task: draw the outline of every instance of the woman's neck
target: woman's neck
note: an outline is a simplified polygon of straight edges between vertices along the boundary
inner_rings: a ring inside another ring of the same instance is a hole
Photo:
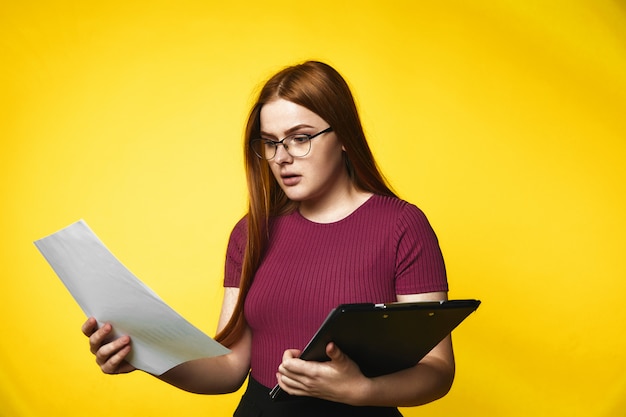
[[[301,202],[298,209],[301,215],[305,218],[313,222],[320,223],[331,223],[339,221],[350,215],[371,197],[372,193],[357,189],[352,183],[350,186],[338,192],[330,198],[319,200]]]

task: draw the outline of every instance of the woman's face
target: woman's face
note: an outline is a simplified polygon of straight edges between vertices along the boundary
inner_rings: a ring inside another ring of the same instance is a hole
[[[283,146],[279,145],[274,158],[268,161],[270,168],[278,183],[289,199],[299,202],[303,205],[315,205],[332,202],[333,198],[340,198],[345,189],[351,184],[343,159],[343,148],[335,133],[331,131],[310,139],[311,148],[309,153],[302,157],[292,157]],[[329,124],[315,113],[295,103],[282,99],[278,99],[265,104],[262,108],[260,114],[261,137],[275,141],[281,140],[287,136],[298,133],[313,135],[328,128]]]

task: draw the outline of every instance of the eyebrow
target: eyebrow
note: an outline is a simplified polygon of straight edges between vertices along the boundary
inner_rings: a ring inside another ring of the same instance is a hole
[[[285,137],[290,135],[304,128],[308,128],[312,129],[315,127],[307,124],[299,124],[290,128],[284,132],[285,136]],[[270,133],[262,131],[260,131],[260,135],[263,136],[271,137],[272,138],[276,138],[276,136]]]

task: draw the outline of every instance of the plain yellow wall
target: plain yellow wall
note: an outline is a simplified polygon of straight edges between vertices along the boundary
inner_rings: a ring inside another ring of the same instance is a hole
[[[241,144],[242,125],[255,88],[277,68],[311,58],[325,60],[341,70],[354,89],[375,155],[396,191],[425,210],[439,236],[447,262],[452,298],[481,298],[484,305],[454,333],[458,370],[455,386],[445,399],[424,407],[404,410],[406,416],[616,416],[626,414],[625,264],[626,56],[626,7],[622,1],[599,0],[353,1],[292,2],[122,1],[21,1],[0,5],[0,197],[1,334],[0,339],[0,416],[111,416],[231,415],[240,394],[211,397],[184,393],[141,373],[113,377],[100,374],[79,328],[85,317],[31,242],[83,217],[122,262],[189,320],[212,335],[219,310],[224,252],[229,230],[246,209]]]

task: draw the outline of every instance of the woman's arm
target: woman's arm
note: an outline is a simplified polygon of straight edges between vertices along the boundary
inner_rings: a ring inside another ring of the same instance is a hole
[[[334,344],[330,343],[327,348],[327,354],[332,360],[328,362],[308,362],[297,359],[298,351],[286,351],[276,377],[284,390],[291,394],[313,396],[339,402],[362,406],[414,406],[427,403],[442,397],[449,391],[454,378],[455,368],[451,337],[447,336],[415,366],[392,374],[371,378],[365,377],[354,362],[340,351]],[[397,300],[402,302],[425,301],[438,301],[447,299],[446,292],[436,292],[423,294],[399,295]]]
[[[240,388],[248,374],[250,367],[251,337],[249,329],[247,329],[241,339],[237,341],[235,345],[229,347],[231,352],[225,355],[209,358],[204,358],[183,363],[162,374],[159,378],[168,383],[187,391],[204,394],[217,394],[233,392]],[[223,303],[218,325],[218,333],[222,330],[229,320],[233,312],[239,293],[239,288],[225,288]]]
[[[249,371],[251,342],[250,332],[246,331],[241,339],[234,345],[229,347],[231,352],[225,355],[210,358],[206,358],[185,362],[156,377],[170,384],[187,391],[205,394],[218,394],[236,391],[243,383]],[[127,336],[123,336],[109,343],[105,342],[112,330],[111,325],[107,323],[98,330],[95,318],[89,318],[82,328],[84,334],[89,337],[91,351],[95,354],[97,362],[103,372],[109,374],[125,373],[136,369],[125,360],[132,348],[131,339]],[[232,314],[239,292],[238,288],[225,288],[224,297],[218,327],[218,331],[223,328]]]

